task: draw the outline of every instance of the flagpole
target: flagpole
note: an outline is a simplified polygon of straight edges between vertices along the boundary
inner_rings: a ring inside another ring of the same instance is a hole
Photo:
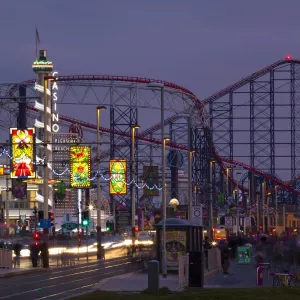
[[[39,49],[37,48],[39,48],[40,40],[38,31],[36,25],[35,27],[35,37],[36,51],[36,59],[38,59],[38,53]]]

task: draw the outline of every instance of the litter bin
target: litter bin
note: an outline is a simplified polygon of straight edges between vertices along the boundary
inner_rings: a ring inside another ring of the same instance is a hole
[[[192,287],[201,287],[201,289],[204,285],[204,255],[203,251],[192,251],[190,252],[189,253],[189,286]]]

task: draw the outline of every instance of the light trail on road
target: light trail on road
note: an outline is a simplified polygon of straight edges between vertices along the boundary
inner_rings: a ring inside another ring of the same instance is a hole
[[[20,276],[13,278],[4,278],[0,280],[0,284],[2,287],[0,289],[0,299],[30,300],[39,299],[60,299],[61,295],[73,296],[73,293],[79,290],[90,288],[96,284],[102,279],[126,273],[138,269],[138,265],[132,265],[131,258],[127,258],[116,259],[105,261],[97,262],[78,267],[77,266],[67,267],[62,270],[50,271],[33,276]]]

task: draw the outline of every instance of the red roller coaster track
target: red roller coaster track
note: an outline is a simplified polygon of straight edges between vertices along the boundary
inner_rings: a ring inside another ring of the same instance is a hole
[[[61,82],[84,81],[115,81],[146,84],[153,82],[162,83],[166,87],[187,94],[192,99],[199,114],[199,118],[203,121],[204,117],[204,108],[206,104],[210,103],[231,92],[260,77],[266,74],[271,70],[277,67],[291,62],[300,64],[300,61],[296,60],[281,60],[258,71],[230,86],[207,98],[200,102],[197,97],[190,91],[178,85],[172,83],[159,80],[138,77],[118,76],[96,75],[86,75],[82,76],[78,75],[72,76],[60,76],[57,80]],[[289,185],[294,182],[295,179],[288,182],[284,182],[258,169],[249,166],[243,163],[222,157],[214,149],[213,154],[218,163],[221,167],[224,173],[226,172],[225,164],[239,166],[245,169],[263,177],[279,186],[283,189],[290,191],[294,191],[300,195],[300,192]],[[146,136],[160,129],[162,124],[156,124],[145,131],[137,135],[137,139],[147,142],[159,145],[161,144],[160,140]],[[62,120],[66,122],[79,124],[83,127],[96,130],[96,125],[81,121],[65,116],[60,116]],[[100,131],[107,133],[111,133],[124,136],[130,138],[130,134],[125,132],[115,131],[102,127]],[[169,147],[180,150],[187,151],[187,147],[182,145],[178,145],[174,143],[168,143]],[[165,125],[178,118],[179,117],[173,116],[165,120]],[[25,81],[24,83],[33,83],[35,80]],[[29,106],[27,108],[31,110],[37,110]],[[231,178],[230,179],[236,186],[236,182]],[[246,189],[240,186],[240,188],[246,190]]]

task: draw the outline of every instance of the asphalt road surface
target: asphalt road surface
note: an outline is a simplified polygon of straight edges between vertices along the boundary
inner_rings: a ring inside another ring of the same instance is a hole
[[[78,264],[82,264],[88,262],[92,262],[97,260],[97,257],[95,252],[91,252],[93,253],[80,253],[78,257],[76,254],[75,263]],[[105,251],[105,258],[108,259],[123,257],[127,255],[127,249],[125,248],[118,248],[116,249],[109,249]],[[49,257],[49,263],[50,267],[60,267],[61,265],[61,261],[59,257],[60,256],[55,255]],[[29,257],[21,257],[20,262],[20,268],[24,269],[25,268],[32,268],[32,263]],[[41,266],[41,262],[39,259],[38,265]]]
[[[123,257],[125,258],[117,258],[98,262],[98,261],[68,267],[51,269],[47,271],[34,274],[23,275],[0,279],[0,299],[25,300],[60,299],[64,299],[83,292],[87,292],[102,279],[123,274],[140,269],[140,265],[131,262],[131,258]]]

